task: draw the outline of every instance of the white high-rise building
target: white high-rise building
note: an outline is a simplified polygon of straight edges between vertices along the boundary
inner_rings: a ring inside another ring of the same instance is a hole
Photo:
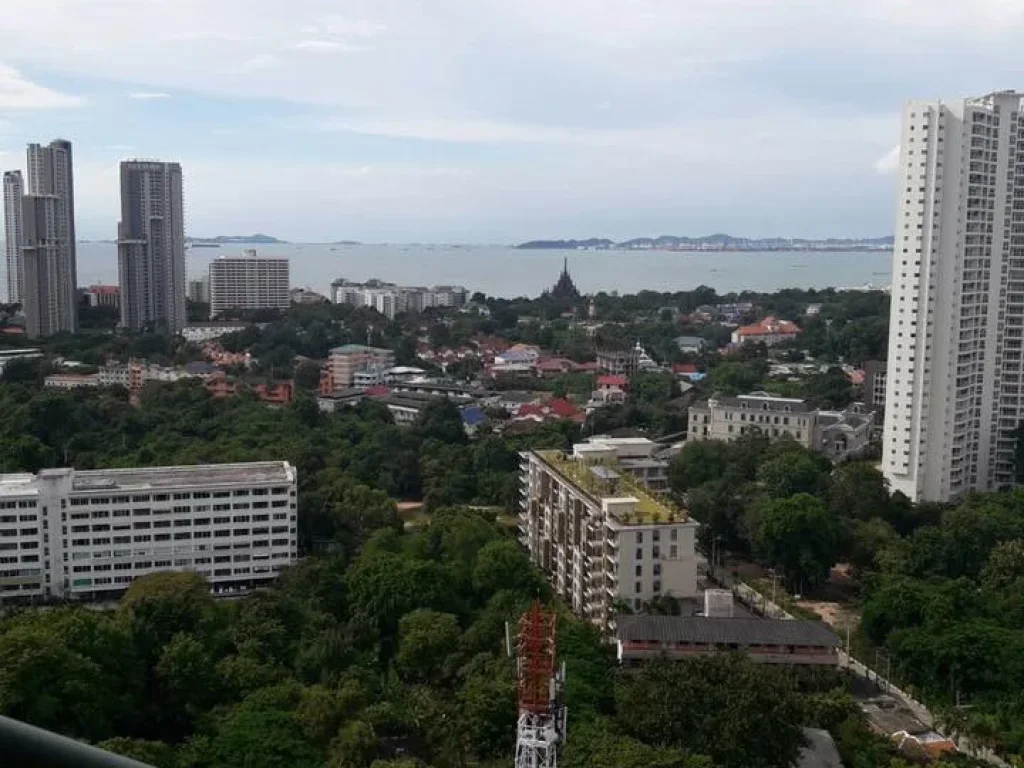
[[[908,103],[903,112],[899,177],[899,205],[895,237],[883,457],[883,470],[892,487],[915,500],[945,501],[970,492],[1004,488],[1014,483],[1014,432],[1024,416],[1021,386],[1024,370],[1024,163],[1024,122],[1021,118],[1023,94],[999,91],[982,97],[947,102],[923,101]]]
[[[297,480],[295,467],[284,461],[229,464],[96,470],[45,469],[35,474],[0,474],[0,600],[51,597],[92,600],[116,598],[140,575],[166,570],[193,570],[208,580],[214,592],[235,592],[266,584],[297,559]]]
[[[3,172],[3,188],[6,282],[6,295],[5,300],[9,303],[20,303],[22,299],[23,281],[23,273],[20,249],[23,235],[21,201],[24,194],[24,180],[20,171],[15,170]]]
[[[121,219],[118,230],[118,260],[121,303],[121,326],[131,329],[160,328],[175,334],[187,325],[184,216],[182,170],[178,163],[136,160],[122,162],[120,166],[121,202]]]
[[[223,257],[213,260],[209,266],[209,295],[211,320],[229,310],[287,309],[291,304],[290,293],[289,259],[285,258],[258,257],[256,250],[246,250],[242,257]]]

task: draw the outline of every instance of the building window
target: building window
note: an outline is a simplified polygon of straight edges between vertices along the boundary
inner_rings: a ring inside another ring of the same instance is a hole
[[[635,559],[638,560],[642,560],[643,558],[643,550],[638,548],[636,551],[636,555]]]
[[[640,594],[642,591],[642,586],[641,582],[637,581],[634,586],[635,586],[635,590],[634,590],[636,594]]]
[[[656,545],[653,548],[653,558],[655,559],[659,559],[660,557],[660,547]]]
[[[673,528],[670,532],[670,540],[673,541],[677,541],[678,537],[678,529]]]
[[[641,577],[642,575],[642,565],[637,565],[635,568],[635,576],[637,577]]]
[[[656,579],[653,583],[653,592],[657,594],[658,593],[660,593],[661,589],[661,581]]]
[[[639,546],[643,544],[643,532],[642,531],[636,533],[636,542]]]
[[[661,565],[659,564],[654,564],[653,568],[653,572],[654,576],[660,576],[661,574]]]

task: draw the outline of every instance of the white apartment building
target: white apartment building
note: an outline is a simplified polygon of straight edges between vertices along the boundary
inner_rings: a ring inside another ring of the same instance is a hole
[[[466,304],[468,292],[463,286],[435,286],[431,288],[424,287],[404,286],[373,279],[361,284],[339,278],[333,282],[331,288],[331,299],[333,303],[374,309],[390,319],[394,319],[396,314],[404,312],[419,312],[425,309],[435,307],[460,307]]]
[[[47,469],[35,474],[0,474],[0,600],[38,596],[90,600],[116,598],[139,576],[162,570],[194,570],[209,581],[214,592],[242,591],[275,579],[283,568],[297,559],[297,478],[295,468],[286,462],[249,463],[79,471],[72,469]]]
[[[230,310],[286,309],[291,305],[289,260],[285,258],[259,257],[255,250],[245,250],[242,257],[219,257],[209,264],[209,295],[211,320]]]
[[[952,101],[914,101],[905,106],[902,117],[898,215],[893,257],[893,273],[882,469],[891,486],[915,500],[946,501],[967,493],[1008,487],[1014,483],[1014,431],[1024,416],[1021,387],[1024,365],[1024,167],[1018,164],[1024,152],[1024,122],[1021,118],[1022,94],[1007,91]]]
[[[621,600],[637,608],[658,596],[693,598],[698,594],[694,548],[696,525],[686,514],[655,495],[614,460],[614,440],[598,444],[580,444],[571,455],[556,450],[523,452],[522,457],[519,535],[533,562],[544,571],[557,594],[578,614],[607,631],[613,627],[616,601]]]

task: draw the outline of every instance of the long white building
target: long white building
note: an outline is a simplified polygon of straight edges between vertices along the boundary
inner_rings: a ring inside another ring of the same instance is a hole
[[[220,257],[210,262],[208,284],[211,320],[230,310],[286,309],[291,305],[289,260],[285,258],[259,257],[255,250],[246,250],[241,257]]]
[[[459,286],[438,286],[430,287],[402,286],[374,279],[370,280],[365,283],[357,283],[340,278],[331,283],[331,299],[333,303],[373,309],[392,320],[396,314],[404,312],[419,312],[431,308],[457,308],[465,305],[468,293],[466,288]]]
[[[539,450],[522,453],[522,495],[519,519],[519,536],[535,564],[544,571],[557,594],[578,614],[605,630],[612,629],[619,599],[637,610],[653,598],[667,596],[689,599],[696,597],[695,522],[649,489],[645,472],[655,447],[650,441],[603,439],[575,445],[572,454]]]
[[[162,570],[193,570],[208,580],[215,592],[239,592],[272,580],[297,557],[297,478],[295,468],[286,462],[249,463],[80,471],[72,469],[47,469],[34,474],[0,474],[0,599],[49,597],[91,600],[115,598],[138,576]]]
[[[1024,416],[1021,387],[1024,362],[1024,166],[1024,124],[1021,93],[999,92],[950,102],[918,101],[907,104],[903,111],[899,176],[899,200],[894,253],[883,458],[883,470],[892,488],[916,500],[949,500],[969,492],[1002,488],[1014,484],[1014,431]]]

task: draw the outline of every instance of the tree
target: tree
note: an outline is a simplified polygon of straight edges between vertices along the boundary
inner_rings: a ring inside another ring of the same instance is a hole
[[[821,500],[803,492],[793,497],[764,502],[758,548],[767,561],[783,570],[787,586],[796,591],[803,591],[803,587],[814,587],[827,579],[831,567],[836,561],[839,543],[836,523]]]
[[[669,465],[669,482],[674,491],[683,492],[707,482],[723,477],[728,469],[730,452],[728,444],[720,441],[698,441],[686,444]]]
[[[1006,590],[1024,583],[1024,540],[1017,539],[1000,543],[993,548],[981,573],[982,583],[988,588],[994,590]]]
[[[564,755],[560,762],[566,768],[714,768],[710,759],[702,756],[692,756],[679,749],[668,747],[654,747],[634,738],[617,733],[613,723],[603,720],[596,720],[577,725],[570,730]]]
[[[540,592],[546,585],[531,565],[522,548],[513,540],[494,540],[486,543],[479,551],[476,564],[473,570],[473,587],[481,596],[488,597],[503,589],[508,589],[528,594]]]
[[[213,660],[201,642],[191,635],[182,633],[175,635],[162,651],[156,669],[161,696],[168,710],[178,721],[177,726],[184,733],[188,732],[190,723],[204,713],[215,700],[218,688]]]
[[[786,498],[799,494],[817,494],[827,481],[827,462],[805,450],[801,449],[786,452],[761,464],[757,472],[757,479],[763,491],[771,498]]]
[[[456,646],[460,635],[457,617],[427,609],[420,609],[407,614],[399,621],[399,645],[395,660],[396,668],[404,681],[436,684],[447,675],[446,663]]]
[[[830,508],[837,517],[864,520],[878,517],[889,521],[890,496],[885,478],[875,466],[867,462],[848,462],[839,466],[833,471],[829,481],[828,498]]]
[[[424,440],[434,439],[448,445],[467,443],[467,439],[460,412],[454,402],[447,398],[439,398],[432,401],[421,411],[414,425],[417,430]]]
[[[122,597],[117,611],[128,620],[144,658],[154,660],[159,654],[159,649],[178,633],[200,633],[213,613],[213,602],[207,582],[196,573],[167,571],[149,574],[136,579]]]
[[[710,757],[713,764],[725,768],[787,768],[794,763],[803,739],[799,724],[799,702],[777,673],[738,655],[719,655],[680,662],[654,662],[626,675],[616,687],[616,721],[626,734],[652,745],[687,750]]]
[[[220,724],[210,746],[210,764],[223,768],[319,768],[322,762],[316,748],[304,737],[291,713],[280,709],[244,703],[231,710]]]

